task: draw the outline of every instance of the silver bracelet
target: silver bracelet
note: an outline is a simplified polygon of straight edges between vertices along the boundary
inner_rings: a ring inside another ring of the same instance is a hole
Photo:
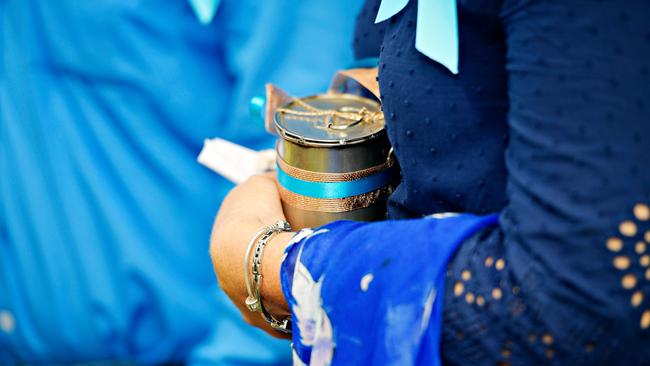
[[[264,227],[257,231],[252,237],[247,246],[244,258],[244,275],[248,296],[245,301],[245,304],[249,311],[253,312],[257,312],[260,310],[259,305],[259,299],[254,295],[249,273],[250,254],[253,247],[261,235],[265,232],[269,230],[269,227]]]
[[[260,312],[262,317],[272,328],[285,333],[291,333],[290,317],[278,321],[264,306],[261,295],[261,283],[262,279],[261,264],[264,248],[273,236],[278,233],[291,231],[290,224],[282,219],[274,224],[263,228],[254,235],[248,245],[245,257],[245,279],[248,292],[248,296],[245,302],[248,309],[252,312]],[[253,285],[250,284],[249,266],[250,260],[250,256],[253,246],[255,247],[252,262]]]

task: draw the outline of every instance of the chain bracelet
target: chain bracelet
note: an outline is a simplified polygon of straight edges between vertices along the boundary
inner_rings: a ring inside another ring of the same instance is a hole
[[[262,317],[272,328],[285,333],[291,333],[290,317],[278,321],[264,306],[261,295],[261,283],[262,279],[261,264],[264,248],[273,236],[278,233],[292,231],[289,223],[283,220],[279,221],[258,231],[252,238],[247,248],[245,258],[245,278],[248,295],[245,302],[247,308],[252,312],[260,312]],[[251,272],[249,268],[251,251],[253,251],[252,266]],[[250,276],[250,272],[253,276],[253,283],[251,286]]]

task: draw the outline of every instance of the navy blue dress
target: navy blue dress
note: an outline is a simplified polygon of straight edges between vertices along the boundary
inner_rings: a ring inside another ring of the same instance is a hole
[[[359,17],[355,42],[357,56],[369,57],[379,47],[379,83],[389,135],[402,169],[402,181],[389,203],[390,219],[411,219],[369,224],[339,222],[300,235],[290,245],[283,267],[283,286],[298,328],[293,342],[300,362],[317,364],[437,364],[438,355],[448,365],[594,365],[650,365],[650,168],[650,2],[644,0],[606,1],[459,0],[460,73],[455,76],[414,48],[417,1],[412,1],[387,23],[372,24],[378,1],[370,0]],[[317,294],[320,314],[310,317],[304,314],[310,303],[307,287]],[[442,212],[464,213],[452,218]],[[316,331],[304,325],[312,320]],[[438,212],[434,219],[421,218]],[[442,276],[445,285],[434,282]]]

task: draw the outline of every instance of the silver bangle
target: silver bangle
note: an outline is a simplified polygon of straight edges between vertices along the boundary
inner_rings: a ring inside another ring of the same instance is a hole
[[[245,304],[249,311],[253,312],[257,312],[260,310],[259,305],[259,299],[254,295],[253,291],[253,287],[250,282],[250,269],[249,271],[250,254],[253,247],[261,235],[265,232],[269,230],[269,227],[264,227],[255,233],[249,242],[245,253],[244,260],[244,275],[248,296],[245,301]]]
[[[245,279],[248,292],[248,296],[245,302],[248,309],[252,312],[260,312],[262,317],[272,328],[285,333],[291,333],[290,317],[278,321],[264,306],[261,295],[261,285],[262,277],[261,265],[264,249],[267,244],[274,235],[278,233],[291,231],[290,224],[282,219],[274,224],[263,228],[254,235],[248,245],[245,257]],[[252,261],[253,267],[249,273],[250,254],[253,247],[255,247]],[[250,284],[250,275],[251,271],[253,275],[253,285]]]

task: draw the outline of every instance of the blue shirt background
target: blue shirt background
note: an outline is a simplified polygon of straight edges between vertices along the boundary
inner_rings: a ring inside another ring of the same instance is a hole
[[[333,72],[351,61],[350,37],[359,1],[223,1],[211,25],[202,26],[186,1],[104,0],[90,1],[0,0],[0,363],[37,362],[59,363],[122,359],[146,364],[174,360],[217,364],[288,363],[290,351],[287,342],[273,340],[243,323],[234,308],[216,286],[207,249],[212,220],[230,184],[194,162],[204,138],[218,136],[254,148],[270,147],[273,139],[248,117],[248,99],[262,93],[265,81],[275,82],[296,96],[324,90]]]

